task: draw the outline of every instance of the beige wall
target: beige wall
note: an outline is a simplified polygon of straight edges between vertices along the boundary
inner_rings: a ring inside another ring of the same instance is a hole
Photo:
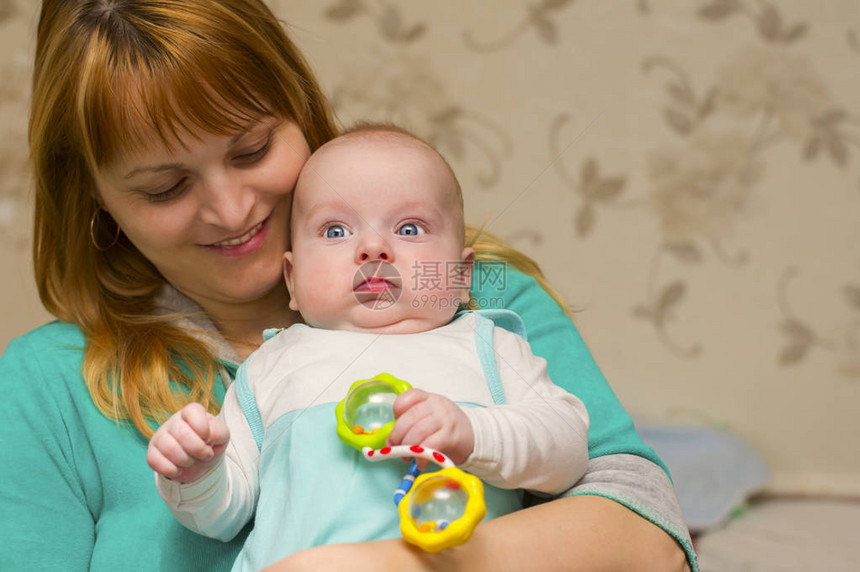
[[[853,0],[806,1],[705,0],[404,2],[360,0],[271,1],[311,60],[345,123],[358,119],[395,120],[433,141],[451,161],[466,191],[467,219],[485,223],[542,263],[551,280],[580,312],[575,320],[626,407],[643,417],[676,421],[702,421],[728,427],[757,446],[774,471],[773,489],[860,493],[860,215],[860,4]],[[0,329],[0,345],[44,319],[29,282],[25,193],[22,177],[27,81],[6,82],[6,77],[26,77],[34,8],[24,0],[0,0],[0,43],[0,131],[0,257],[5,320]]]
[[[2,320],[0,324],[0,352],[10,339],[51,318],[41,307],[34,287],[30,261],[30,237],[29,178],[26,170],[27,146],[27,134],[28,86],[34,40],[36,2],[16,2],[12,0],[0,0],[0,269],[0,296],[2,300]]]

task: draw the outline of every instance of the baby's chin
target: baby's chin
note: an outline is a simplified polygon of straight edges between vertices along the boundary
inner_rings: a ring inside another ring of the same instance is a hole
[[[386,311],[374,311],[372,316],[357,316],[347,320],[334,321],[326,324],[310,325],[326,329],[339,330],[388,335],[400,335],[420,333],[441,327],[449,323],[454,315],[449,313],[439,313],[431,315],[407,316],[385,315]]]

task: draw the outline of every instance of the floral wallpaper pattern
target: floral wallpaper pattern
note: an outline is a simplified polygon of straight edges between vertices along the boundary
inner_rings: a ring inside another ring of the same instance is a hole
[[[445,82],[433,74],[427,59],[412,57],[394,50],[379,54],[379,59],[369,66],[346,70],[343,81],[331,94],[332,101],[338,111],[358,117],[381,118],[421,133],[424,138],[439,149],[446,157],[469,160],[475,168],[475,181],[483,188],[493,187],[500,179],[503,160],[510,155],[511,141],[500,125],[484,115],[477,109],[467,108],[452,100],[446,92]]]
[[[16,7],[12,0],[2,0],[0,3],[0,23],[11,18],[16,12]]]
[[[26,45],[20,45],[4,51],[0,64],[0,117],[3,121],[0,139],[0,240],[16,248],[24,248],[29,228],[20,216],[29,183],[29,176],[25,168],[27,158],[26,135],[27,100],[29,93],[30,58],[26,50]],[[16,24],[15,17],[21,15],[17,5],[11,0],[0,0],[0,34],[6,35]]]
[[[597,0],[484,0],[473,2],[399,3],[392,0],[268,0],[315,66],[343,124],[361,120],[397,122],[423,136],[449,159],[464,187],[469,221],[483,223],[537,259],[577,312],[573,316],[621,399],[634,412],[663,419],[696,418],[730,426],[760,449],[788,488],[819,481],[815,470],[855,478],[860,472],[860,448],[852,445],[851,455],[822,445],[833,432],[857,434],[860,423],[846,421],[860,393],[860,94],[860,5],[852,0],[810,3],[799,0],[680,0],[608,2]],[[0,251],[23,252],[28,248],[25,122],[33,5],[0,0],[0,30],[5,49],[0,56]],[[799,444],[812,452],[803,460],[794,453]]]
[[[788,51],[791,45],[803,41],[810,23],[790,20],[775,3],[716,0],[699,4],[697,16],[701,22],[717,26],[734,17],[751,22],[749,33],[760,41],[722,63],[710,85],[696,86],[683,66],[665,54],[645,57],[642,62],[643,75],[665,80],[665,102],[659,110],[668,129],[678,137],[677,145],[654,148],[648,153],[650,188],[647,208],[659,223],[662,239],[655,247],[643,300],[631,309],[631,316],[649,322],[668,351],[681,358],[695,358],[703,349],[700,343],[675,339],[667,328],[675,312],[680,312],[689,287],[682,277],[665,280],[660,261],[669,256],[682,265],[696,265],[710,255],[729,268],[751,263],[742,248],[730,244],[731,230],[742,220],[745,203],[767,172],[761,157],[769,147],[787,141],[797,144],[801,161],[829,160],[843,170],[849,163],[849,148],[860,145],[856,119],[833,101],[826,83],[806,56]],[[443,78],[434,76],[426,60],[405,58],[401,50],[377,58],[375,69],[350,70],[332,96],[337,108],[355,117],[380,118],[410,126],[449,156],[466,159],[469,144],[487,166],[477,180],[486,188],[499,182],[502,159],[510,153],[510,142],[499,125],[447,99]],[[600,210],[627,199],[625,175],[602,176],[598,161],[592,157],[583,163],[576,178],[561,161],[556,166],[564,183],[581,197],[572,221],[577,236],[587,238],[597,223]],[[324,8],[324,18],[341,26],[361,17],[373,19],[385,44],[402,45],[420,41],[431,24],[412,20],[394,3],[341,0]],[[463,30],[463,49],[490,53],[513,44],[532,29],[544,44],[554,45],[560,40],[555,15],[575,3],[571,0],[545,0],[523,6],[523,19],[497,37],[482,38],[475,29]],[[779,329],[786,338],[786,347],[774,359],[785,367],[801,361],[813,346],[834,350],[837,346],[854,347],[850,339],[824,345],[803,322],[786,314]],[[566,119],[562,113],[550,128],[552,154],[560,154],[558,134]],[[855,32],[845,32],[853,49],[860,50]],[[849,367],[838,368],[843,375],[860,378],[860,373]],[[651,12],[647,3],[638,3],[640,13]]]

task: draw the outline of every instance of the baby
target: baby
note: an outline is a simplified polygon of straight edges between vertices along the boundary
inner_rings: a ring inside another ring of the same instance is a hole
[[[544,360],[533,355],[523,337],[496,326],[479,312],[456,312],[468,299],[474,251],[464,245],[463,201],[457,180],[445,160],[427,144],[394,127],[363,126],[325,144],[310,157],[296,184],[292,213],[292,247],[284,256],[284,272],[292,309],[299,311],[306,323],[292,326],[269,338],[240,368],[217,418],[192,403],[169,419],[153,436],[148,456],[162,497],[182,524],[202,534],[228,541],[254,516],[255,525],[233,569],[258,569],[296,551],[321,544],[399,537],[398,516],[390,498],[403,477],[404,466],[397,462],[370,463],[336,436],[334,408],[353,382],[386,372],[414,386],[393,401],[396,421],[386,444],[421,445],[437,449],[485,482],[488,519],[521,508],[521,488],[551,496],[568,490],[586,471],[588,417],[582,401],[551,383]],[[421,268],[449,268],[443,279],[421,280]]]

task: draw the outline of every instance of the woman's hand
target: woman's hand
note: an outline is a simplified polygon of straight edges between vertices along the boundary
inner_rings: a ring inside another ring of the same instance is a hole
[[[470,421],[463,411],[451,400],[441,395],[413,388],[399,395],[392,406],[396,420],[387,441],[388,446],[405,445],[420,445],[440,451],[447,455],[456,465],[464,463],[474,449],[474,432]],[[419,463],[419,468],[423,470],[428,462]]]
[[[169,418],[156,432],[150,441],[147,454],[147,463],[157,473],[169,479],[185,483],[197,480],[219,461],[229,440],[229,431],[224,421],[208,412],[201,404],[191,403]]]

